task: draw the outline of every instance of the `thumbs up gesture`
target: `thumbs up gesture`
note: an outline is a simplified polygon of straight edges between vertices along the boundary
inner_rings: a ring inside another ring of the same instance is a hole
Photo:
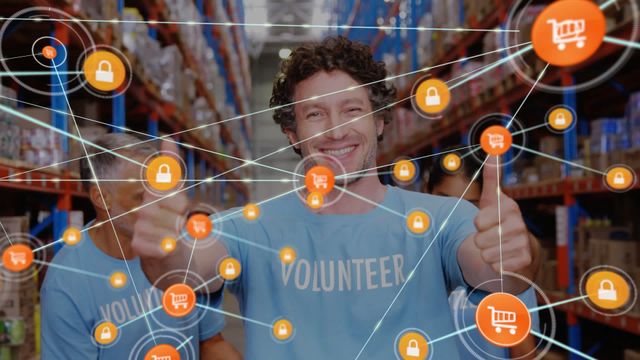
[[[474,238],[475,245],[479,249],[483,261],[493,269],[496,273],[500,273],[501,265],[500,253],[502,252],[502,269],[506,271],[530,274],[533,257],[530,236],[523,220],[519,207],[515,201],[503,193],[498,192],[499,179],[495,165],[487,164],[483,168],[483,187],[479,204],[479,211],[474,221],[477,231]],[[502,230],[499,234],[500,225]]]

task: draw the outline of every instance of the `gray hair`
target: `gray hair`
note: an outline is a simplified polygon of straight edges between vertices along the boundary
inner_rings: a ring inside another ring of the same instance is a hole
[[[158,151],[155,145],[156,141],[147,141],[140,143],[144,140],[132,135],[123,133],[110,133],[101,136],[93,143],[104,149],[113,150],[119,154],[124,155],[128,157],[145,159]],[[85,189],[88,190],[94,179],[89,162],[90,162],[95,172],[95,176],[99,179],[109,178],[111,172],[122,164],[125,160],[117,156],[112,152],[102,150],[96,147],[87,146],[87,151],[90,156],[82,158],[80,162],[80,175],[83,180]]]

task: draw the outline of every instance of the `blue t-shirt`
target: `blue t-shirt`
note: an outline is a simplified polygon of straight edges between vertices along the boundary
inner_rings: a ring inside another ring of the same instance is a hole
[[[294,335],[287,343],[275,341],[270,328],[245,320],[245,354],[248,359],[277,359],[294,358],[317,359],[353,359],[357,354],[429,245],[433,244],[360,357],[364,359],[394,359],[394,339],[405,329],[417,327],[433,339],[452,333],[455,329],[448,300],[449,293],[458,286],[466,285],[457,260],[457,251],[463,240],[476,231],[473,221],[478,209],[466,201],[461,201],[438,237],[433,241],[436,233],[454,207],[457,199],[412,192],[388,186],[382,205],[364,214],[322,215],[312,213],[294,193],[262,204],[260,218],[252,223],[239,216],[229,216],[221,222],[222,239],[233,257],[239,260],[243,267],[240,277],[226,286],[238,297],[242,313],[247,318],[269,324],[281,317],[293,322]],[[405,214],[417,209],[427,210],[433,220],[426,235],[416,236],[408,232],[405,219],[389,211]],[[458,359],[455,337],[435,343],[430,350],[437,359],[446,355],[448,359]],[[295,262],[288,266],[280,262],[277,251],[285,246],[291,246],[298,253]],[[253,247],[248,241],[259,245]]]
[[[81,241],[77,246],[64,246],[53,259],[53,266],[49,266],[41,292],[42,320],[42,360],[95,359],[131,359],[143,358],[145,353],[154,345],[147,322],[142,316],[142,309],[151,310],[161,305],[162,292],[152,286],[144,274],[138,258],[128,262],[143,305],[139,301],[130,279],[124,288],[118,289],[111,288],[108,277],[117,270],[127,274],[124,261],[109,256],[98,249],[85,230]],[[187,342],[180,350],[182,358],[199,357],[199,343],[217,334],[224,326],[224,319],[221,315],[196,308],[193,313],[182,319],[172,318],[160,309],[147,316],[150,325],[154,332],[158,344],[165,343],[178,347],[182,342]],[[120,334],[116,342],[107,347],[97,345],[93,337],[93,331],[102,321],[110,321],[120,328]],[[106,276],[104,278],[56,268],[55,265]],[[200,304],[205,299],[199,299]]]

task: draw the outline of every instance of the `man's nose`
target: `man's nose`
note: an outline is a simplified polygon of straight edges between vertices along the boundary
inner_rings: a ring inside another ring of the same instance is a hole
[[[343,119],[339,114],[332,114],[328,123],[328,127],[326,130],[325,136],[333,140],[339,140],[343,138],[347,135],[348,129],[349,124],[346,124],[347,120]]]

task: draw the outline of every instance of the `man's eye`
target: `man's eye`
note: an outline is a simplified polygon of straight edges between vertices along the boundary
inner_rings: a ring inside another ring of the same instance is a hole
[[[312,112],[308,114],[307,115],[308,120],[310,118],[314,118],[314,117],[316,118],[320,116],[321,116],[321,112],[318,111]]]
[[[355,107],[357,108],[352,108],[348,109],[348,112],[351,113],[357,113],[361,112],[361,108],[359,108]]]

